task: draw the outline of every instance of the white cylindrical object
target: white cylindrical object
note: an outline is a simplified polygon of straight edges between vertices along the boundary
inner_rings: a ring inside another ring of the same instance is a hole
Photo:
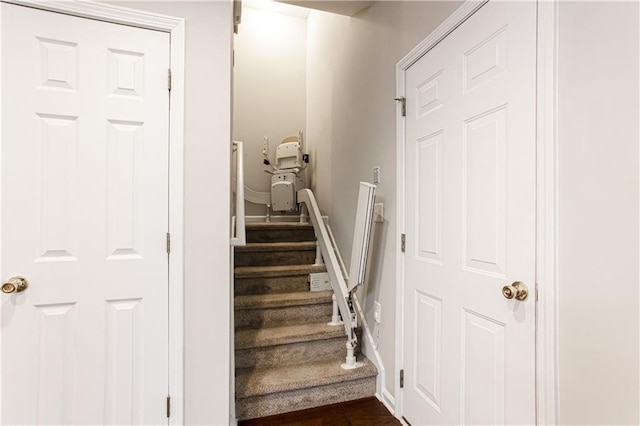
[[[339,307],[337,301],[337,299],[335,294],[336,293],[332,294],[332,302],[333,306],[332,319],[327,325],[331,326],[335,326],[342,325],[342,321],[340,321],[339,312]]]

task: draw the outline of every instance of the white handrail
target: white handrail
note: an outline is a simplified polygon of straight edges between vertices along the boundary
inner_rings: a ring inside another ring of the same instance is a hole
[[[349,279],[349,276],[340,251],[339,251],[331,226],[326,222],[329,222],[325,220],[325,225],[328,232],[329,237],[337,257],[340,268],[342,272],[343,276],[348,283]]]
[[[334,293],[335,294],[345,330],[350,344],[354,349],[357,342],[357,336],[355,331],[357,327],[357,317],[349,305],[349,294],[346,283],[337,258],[326,227],[313,194],[309,189],[298,190],[298,202],[305,204],[323,255]]]
[[[243,144],[243,142],[237,141],[233,141],[233,144],[236,148],[236,192],[235,215],[232,219],[232,224],[230,244],[233,246],[242,246],[246,245],[245,215],[244,202],[245,204],[244,189]]]

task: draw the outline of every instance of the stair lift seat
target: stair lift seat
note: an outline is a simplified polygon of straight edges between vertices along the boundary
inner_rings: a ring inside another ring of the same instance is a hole
[[[304,165],[301,141],[301,136],[296,137],[294,136],[283,140],[276,149],[275,169],[271,181],[271,204],[274,211],[290,212],[297,209],[297,192],[301,189],[306,188],[304,179],[300,172]]]

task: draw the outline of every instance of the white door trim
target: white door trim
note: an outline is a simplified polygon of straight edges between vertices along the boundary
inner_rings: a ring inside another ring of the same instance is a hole
[[[183,359],[184,337],[183,333],[184,319],[183,303],[184,299],[183,218],[183,194],[184,95],[185,22],[183,18],[172,17],[106,4],[84,1],[0,0],[4,2],[91,19],[166,32],[170,34],[170,61],[172,73],[172,83],[170,100],[169,139],[170,154],[169,181],[169,230],[171,234],[171,254],[169,258],[169,390],[171,397],[171,416],[168,424],[184,424],[184,372]],[[0,82],[0,94],[2,89]]]
[[[557,425],[557,245],[557,13],[558,0],[538,1],[537,36],[537,71],[536,94],[537,102],[536,145],[537,161],[536,170],[537,178],[536,193],[537,203],[536,226],[536,277],[539,296],[537,305],[536,346],[536,371],[537,425]],[[405,96],[405,74],[407,69],[459,26],[488,1],[475,1],[467,0],[426,38],[407,54],[396,66],[396,94],[401,97]],[[405,121],[398,110],[396,127],[397,179],[397,239],[405,230],[405,153],[404,149]],[[403,369],[403,332],[404,328],[402,304],[404,299],[404,257],[398,243],[396,253],[396,280],[398,284],[396,292],[396,373]],[[399,419],[403,416],[403,400],[399,380],[395,382],[395,414]]]
[[[537,124],[536,147],[537,161],[536,264],[536,283],[538,291],[536,337],[536,371],[537,425],[556,425],[558,421],[558,410],[557,387],[558,381],[557,358],[557,266],[557,194],[558,172],[557,153],[557,92],[558,0],[551,1],[538,1],[537,33]]]

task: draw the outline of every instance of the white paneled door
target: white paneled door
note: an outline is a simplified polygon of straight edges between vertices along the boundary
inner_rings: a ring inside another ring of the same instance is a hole
[[[405,152],[406,212],[406,252],[404,260],[403,415],[413,425],[444,424],[484,425],[491,424],[535,424],[535,138],[536,2],[490,2],[482,7],[406,71],[405,87],[407,103]],[[507,299],[502,288],[518,281],[525,282],[530,293],[525,300]]]
[[[0,271],[3,284],[15,275],[28,279],[28,288],[20,293],[1,294],[1,345],[2,424],[166,424],[166,400],[168,389],[168,258],[165,241],[168,224],[168,137],[169,93],[166,80],[169,66],[169,34],[59,14],[1,3],[2,122],[1,149],[1,236]]]

